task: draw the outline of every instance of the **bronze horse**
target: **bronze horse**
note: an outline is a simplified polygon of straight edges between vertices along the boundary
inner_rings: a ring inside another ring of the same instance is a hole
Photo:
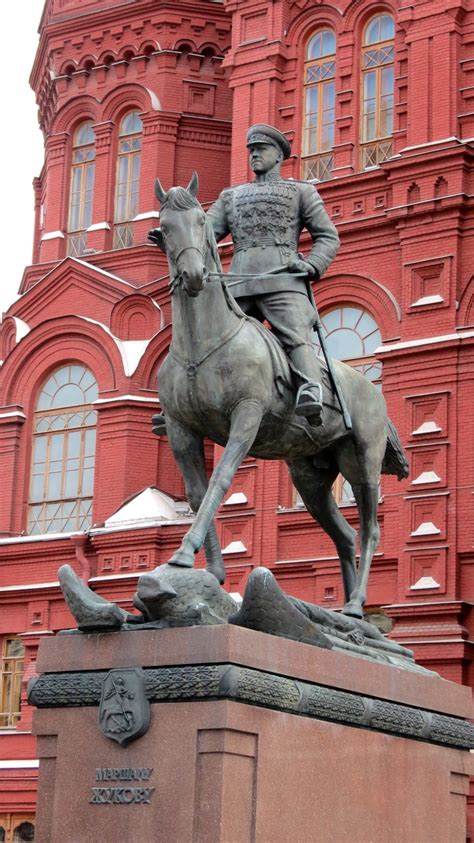
[[[324,386],[325,422],[323,427],[311,427],[307,420],[294,414],[295,396],[289,365],[281,347],[268,330],[242,312],[226,288],[212,227],[197,199],[198,176],[194,173],[188,188],[174,187],[166,192],[157,179],[156,194],[161,204],[160,216],[161,228],[150,231],[150,239],[167,252],[172,290],[172,343],[159,373],[159,392],[171,447],[184,478],[188,499],[197,516],[169,563],[192,568],[196,552],[204,545],[207,569],[222,583],[226,574],[213,520],[241,462],[248,454],[263,459],[284,459],[289,467],[293,482],[310,513],[334,541],[340,561],[346,603],[344,613],[362,618],[370,567],[379,539],[377,515],[380,473],[392,473],[405,478],[409,468],[396,430],[387,416],[385,401],[379,390],[357,371],[335,360],[336,374],[352,418],[353,430],[348,433],[328,383]],[[360,562],[356,563],[356,532],[345,520],[333,497],[332,487],[339,471],[352,486],[360,518]],[[205,436],[226,447],[208,482],[205,470],[203,442]]]

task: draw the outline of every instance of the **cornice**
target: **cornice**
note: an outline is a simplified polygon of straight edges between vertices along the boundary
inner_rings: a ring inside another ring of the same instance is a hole
[[[225,699],[308,717],[337,722],[431,743],[468,750],[474,747],[474,727],[466,720],[422,709],[300,681],[266,672],[228,664],[209,664],[144,669],[147,698],[152,703]],[[90,706],[98,706],[106,671],[92,672],[44,673],[30,681],[27,702],[40,708]]]
[[[40,29],[40,40],[30,77],[30,85],[35,93],[40,115],[40,127],[48,129],[55,110],[58,93],[56,82],[59,67],[54,67],[50,57],[69,40],[75,47],[87,39],[96,42],[99,54],[105,52],[100,45],[106,32],[117,38],[126,31],[131,30],[131,39],[139,52],[150,41],[150,37],[140,44],[148,26],[148,36],[153,35],[153,42],[158,48],[154,55],[160,55],[161,48],[156,37],[163,36],[165,50],[169,45],[170,35],[186,22],[194,23],[197,30],[203,31],[209,23],[213,23],[216,34],[216,42],[221,42],[223,37],[230,40],[230,16],[217,3],[203,2],[197,6],[183,1],[176,7],[163,2],[154,3],[151,10],[149,0],[140,3],[114,5],[100,10],[89,9],[81,13],[76,10],[73,15],[53,19]],[[112,46],[112,51],[116,56],[124,52],[126,45],[122,43],[120,49]],[[148,54],[141,53],[133,58],[148,61]],[[76,55],[69,57],[75,62]],[[62,68],[67,57],[63,57]]]
[[[69,14],[56,15],[40,25],[40,41],[30,77],[30,85],[36,92],[38,83],[43,73],[43,68],[52,40],[57,37],[64,41],[69,36],[77,36],[83,31],[86,36],[92,31],[105,30],[116,24],[122,26],[136,20],[135,27],[143,27],[144,20],[158,18],[160,23],[165,23],[164,16],[168,12],[176,25],[176,14],[192,18],[201,17],[205,21],[228,22],[226,29],[230,30],[230,16],[223,6],[214,2],[202,0],[199,5],[188,0],[180,0],[171,4],[165,0],[137,0],[126,0],[98,10],[91,8],[81,12],[77,8]]]

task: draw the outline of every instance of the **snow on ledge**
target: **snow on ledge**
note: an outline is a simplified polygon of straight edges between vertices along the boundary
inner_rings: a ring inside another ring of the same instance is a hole
[[[44,233],[41,237],[41,241],[45,241],[55,239],[64,239],[65,237],[64,233],[58,230],[56,231]]]
[[[421,435],[430,433],[441,432],[442,428],[437,425],[436,421],[431,420],[423,423],[419,426],[416,430],[412,431],[412,435]]]
[[[107,277],[111,278],[116,281],[126,286],[131,288],[136,289],[133,284],[114,274],[96,265],[80,259],[80,258],[69,256],[63,260],[71,260],[88,269]]]
[[[18,344],[31,330],[28,324],[24,321],[18,317],[13,317],[15,324],[16,332],[15,339]]]
[[[239,541],[232,541],[222,550],[222,554],[231,554],[242,553],[247,551],[246,547],[242,541],[238,540]]]
[[[146,90],[149,95],[151,103],[153,110],[157,111],[161,111],[162,109],[160,101],[158,97],[154,91],[148,88],[146,88]]]
[[[110,230],[110,225],[106,222],[99,222],[89,226],[87,229],[87,232],[102,230]]]
[[[375,356],[393,351],[439,344],[445,342],[459,340],[472,339],[474,336],[474,331],[470,330],[466,331],[460,331],[450,334],[427,337],[416,340],[404,341],[379,346],[373,353]]]
[[[26,419],[27,418],[25,414],[23,412],[16,410],[17,411],[12,411],[1,413],[0,414],[0,418],[15,417]]]
[[[0,769],[35,769],[39,767],[39,759],[12,759],[10,760],[0,760]],[[7,733],[12,734],[18,734],[13,730],[11,730]]]
[[[432,535],[437,535],[441,532],[432,521],[424,522],[419,525],[417,529],[411,532],[411,536],[414,537]]]
[[[433,294],[435,295],[430,295],[419,298],[417,301],[414,302],[409,306],[414,307],[444,302],[444,298],[438,294]]]
[[[32,542],[41,541],[46,541],[61,540],[70,537],[79,533],[81,531],[75,530],[73,531],[59,533],[42,533],[25,535],[21,535],[4,538],[0,538],[0,545],[6,545],[11,544]]]
[[[80,316],[80,318],[87,322],[97,325],[101,328],[111,337],[118,349],[121,355],[124,374],[128,377],[132,376],[135,372],[150,342],[151,338],[147,340],[129,340],[125,341],[116,337],[106,325],[89,317]]]
[[[431,576],[422,576],[416,583],[410,587],[410,590],[418,590],[439,588],[440,584]]]
[[[18,592],[39,590],[48,589],[55,589],[60,587],[59,580],[54,582],[37,583],[29,584],[20,584],[8,586],[0,586],[0,593],[9,592]],[[39,634],[39,630],[34,633]],[[43,630],[40,631],[43,633]]]
[[[231,494],[227,500],[225,500],[223,505],[226,506],[249,503],[246,495],[242,492],[236,492]]]
[[[412,485],[424,484],[433,483],[439,483],[442,479],[433,471],[425,471],[420,474],[417,478],[412,481]]]
[[[104,527],[108,529],[119,526],[141,527],[150,522],[156,523],[174,521],[189,514],[189,505],[185,502],[178,502],[155,487],[148,487],[136,495],[130,500],[124,504],[104,522]]]
[[[433,141],[415,145],[407,146],[400,150],[400,153],[432,146],[452,141],[455,141],[459,143],[466,143],[465,139],[461,139],[454,135],[448,137]]]
[[[129,394],[124,394],[117,396],[113,396],[109,398],[101,398],[97,399],[93,402],[93,406],[106,404],[128,400],[137,402],[154,403],[159,403],[159,397],[152,397],[140,396]]]
[[[127,370],[125,374],[130,375],[134,374],[146,350],[150,340],[122,340],[121,342],[123,346],[127,363]]]
[[[160,215],[158,210],[152,210],[151,211],[139,213],[133,219],[134,222],[137,221],[149,219],[159,219]]]
[[[116,533],[124,531],[149,528],[160,528],[188,524],[192,524],[193,520],[193,516],[179,515],[175,519],[152,518],[146,518],[138,520],[119,523],[109,526],[93,527],[88,530],[89,536],[93,536],[111,533]]]

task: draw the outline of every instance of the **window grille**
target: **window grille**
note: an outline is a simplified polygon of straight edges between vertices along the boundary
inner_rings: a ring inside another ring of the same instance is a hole
[[[112,246],[116,249],[129,247],[133,245],[133,228],[130,223],[138,212],[139,186],[142,138],[141,139],[142,123],[138,111],[134,110],[126,114],[120,122],[116,183],[114,242]]]
[[[91,522],[96,438],[96,413],[92,405],[98,394],[96,381],[89,369],[77,364],[70,364],[59,369],[51,375],[41,390],[37,403],[34,421],[32,461],[29,503],[29,534],[41,534],[51,532],[65,532],[88,529]]]
[[[394,21],[390,15],[378,15],[370,20],[365,29],[364,34],[362,54],[362,84],[361,143],[361,169],[377,166],[390,158],[393,153],[392,134],[393,130],[394,92]]]
[[[4,729],[14,728],[20,717],[21,701],[21,684],[24,666],[24,648],[20,639],[16,637],[7,637],[3,639],[2,650],[2,657],[0,679],[0,696],[1,700],[0,727]]]
[[[72,161],[68,227],[68,255],[76,257],[83,255],[87,247],[87,237],[86,230],[92,223],[93,201],[95,170],[95,137],[92,126],[93,122],[89,121],[80,125],[75,132],[73,140]]]
[[[302,158],[303,178],[325,181],[332,177],[333,159],[332,149],[334,144],[335,118],[335,83],[336,63],[335,59],[336,45],[334,33],[330,30],[320,30],[311,37],[307,45],[304,69],[304,108]]]

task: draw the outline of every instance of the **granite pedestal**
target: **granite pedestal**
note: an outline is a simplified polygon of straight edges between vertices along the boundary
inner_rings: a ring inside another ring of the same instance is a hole
[[[37,680],[29,695],[37,708],[34,719],[40,761],[37,843],[155,843],[303,843],[332,841],[403,843],[465,843],[465,816],[473,739],[471,690],[432,676],[419,674],[232,626],[221,626],[180,629],[63,636],[41,642]],[[125,747],[104,736],[98,729],[98,710],[103,682],[110,668],[142,667],[152,712],[148,732]]]

